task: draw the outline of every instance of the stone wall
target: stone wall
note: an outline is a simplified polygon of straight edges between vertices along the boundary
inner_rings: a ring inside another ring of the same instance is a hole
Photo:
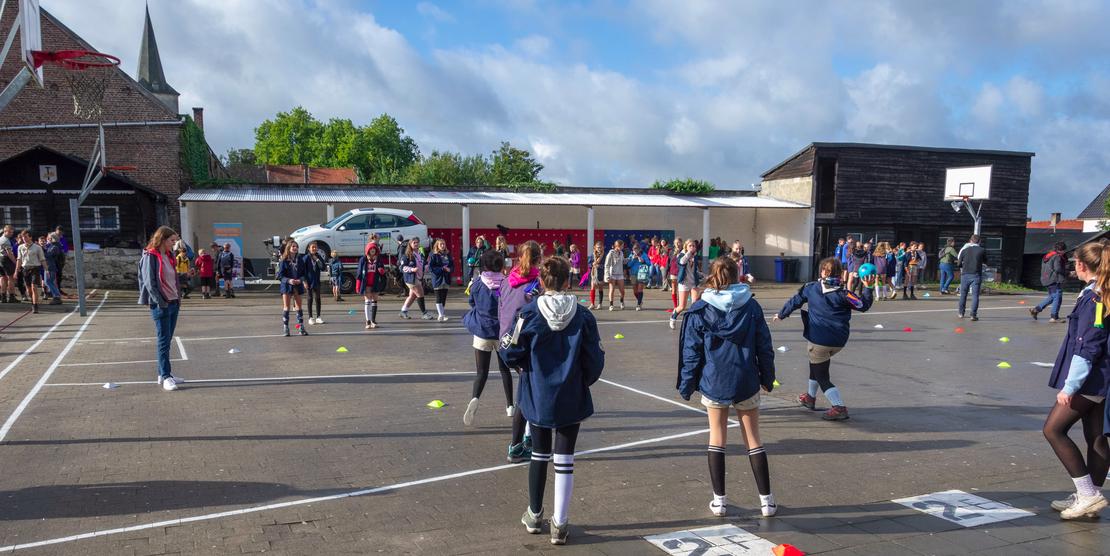
[[[139,258],[142,251],[138,249],[106,248],[96,252],[85,252],[84,261],[87,288],[103,288],[133,290],[137,290],[137,270]],[[63,289],[75,294],[75,275],[76,263],[73,251],[67,254],[67,262],[63,272]]]

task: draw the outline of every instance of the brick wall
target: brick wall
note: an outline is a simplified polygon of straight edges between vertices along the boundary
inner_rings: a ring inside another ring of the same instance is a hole
[[[167,216],[171,226],[180,227],[177,197],[192,185],[191,178],[181,167],[180,125],[159,125],[137,127],[105,128],[108,165],[136,166],[138,170],[127,173],[128,177],[145,186],[163,193],[168,196]],[[48,65],[44,69],[45,89],[29,84],[0,114],[0,127],[45,124],[72,124],[89,122],[74,115],[71,91],[65,79],[64,70]],[[179,121],[178,117],[122,71],[113,71],[104,98],[104,122]],[[95,128],[76,129],[0,130],[0,160],[39,145],[43,145],[86,160],[89,156],[96,138]],[[95,49],[95,45],[88,45],[43,10],[42,20],[43,48],[47,50]],[[21,67],[17,42],[0,70],[0,88],[6,85]],[[15,16],[15,9],[6,9],[0,27],[5,35]],[[134,32],[134,45],[138,48],[142,28],[120,32]]]

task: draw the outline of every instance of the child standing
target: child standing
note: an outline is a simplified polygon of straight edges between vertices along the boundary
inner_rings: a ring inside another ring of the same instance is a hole
[[[215,272],[214,261],[211,255],[204,249],[200,249],[194,264],[201,283],[202,293],[203,299],[211,299],[212,292],[216,290],[217,286],[215,276]]]
[[[304,277],[307,272],[305,260],[298,256],[299,244],[291,239],[286,242],[279,265],[277,274],[281,284],[280,289],[282,297],[283,308],[282,319],[284,336],[290,337],[289,316],[291,301],[295,303],[298,328],[300,335],[304,336],[308,335],[303,322],[302,296],[305,292]]]
[[[182,247],[177,250],[175,261],[175,267],[182,296],[183,299],[188,299],[190,291],[191,266],[190,261],[185,249]]]
[[[775,381],[774,351],[769,330],[760,305],[752,296],[748,285],[742,283],[739,267],[733,259],[726,257],[713,261],[702,298],[690,307],[684,318],[679,344],[681,352],[678,380],[678,389],[682,398],[688,401],[695,390],[701,392],[701,402],[707,409],[710,431],[708,462],[713,491],[710,511],[718,517],[726,515],[725,456],[729,410],[734,406],[744,431],[749,460],[759,493],[762,515],[767,518],[776,514],[777,506],[771,493],[768,460],[760,439],[758,429],[760,390],[771,392]]]
[[[509,272],[506,282],[499,291],[497,312],[500,356],[508,363],[504,351],[509,344],[514,332],[514,326],[521,309],[543,292],[539,274],[539,267],[541,260],[541,247],[536,241],[527,241],[521,247],[518,265]],[[512,436],[508,451],[508,461],[515,462],[524,461],[523,454],[531,450],[532,446],[527,424],[523,415],[519,410],[513,413]],[[520,367],[514,368],[520,373]]]
[[[1061,518],[1068,520],[1085,516],[1096,517],[1101,510],[1107,507],[1107,501],[1101,492],[1110,466],[1110,451],[1104,431],[1105,404],[1110,376],[1110,363],[1107,356],[1107,331],[1101,325],[1107,314],[1101,292],[1110,291],[1110,245],[1104,242],[1088,243],[1075,251],[1075,276],[1089,284],[1079,296],[1074,309],[1067,319],[1068,329],[1050,377],[1049,386],[1058,390],[1056,401],[1044,424],[1043,433],[1075,484],[1076,492],[1066,499],[1052,502],[1052,508],[1061,512]],[[1069,436],[1069,429],[1080,420],[1083,424],[1083,431],[1087,446],[1086,462],[1079,449]]]
[[[432,280],[432,287],[436,294],[436,308],[439,322],[443,322],[449,320],[444,311],[449,289],[453,264],[452,259],[447,249],[445,239],[436,239],[432,247],[432,251],[429,257],[428,267]]]
[[[650,281],[652,269],[652,264],[647,255],[642,250],[640,244],[635,244],[632,249],[632,255],[628,261],[629,271],[629,279],[632,285],[634,297],[637,300],[636,311],[641,311],[643,301],[645,285]]]
[[[906,269],[902,286],[902,300],[915,300],[917,299],[914,291],[918,275],[918,269],[922,262],[922,253],[917,242],[911,242],[906,253]],[[909,292],[907,297],[907,287]]]
[[[487,382],[491,361],[498,347],[499,331],[498,304],[502,286],[506,278],[503,272],[504,259],[496,251],[486,251],[479,262],[480,274],[473,279],[468,289],[470,293],[468,301],[471,308],[463,317],[463,323],[473,336],[473,344],[477,374],[472,386],[472,397],[465,410],[463,420],[465,425],[472,425],[480,397]],[[506,402],[506,413],[510,418],[514,417],[515,411],[513,400],[513,382],[510,369],[498,354],[497,360]],[[524,446],[520,447],[517,461],[522,461],[531,454],[525,454]]]
[[[400,318],[409,319],[408,309],[414,301],[418,304],[423,320],[430,320],[434,318],[427,312],[424,299],[424,285],[423,281],[425,269],[425,260],[420,250],[419,240],[413,237],[407,244],[398,264],[403,274],[403,280],[409,290],[400,312]]]
[[[604,299],[604,287],[605,283],[604,274],[604,251],[602,242],[598,241],[594,245],[593,253],[588,259],[590,278],[590,310],[599,310]]]
[[[322,305],[321,288],[322,290],[321,277],[324,269],[328,267],[327,261],[320,252],[316,242],[310,242],[306,254],[302,256],[305,262],[306,273],[304,277],[304,282],[308,303],[308,324],[325,324],[321,317]],[[315,319],[312,313],[315,305]]]
[[[364,305],[365,329],[374,329],[378,326],[376,321],[377,307],[379,294],[385,291],[387,280],[387,269],[377,243],[371,243],[366,246],[366,251],[359,261],[356,277],[356,291],[364,297]]]
[[[808,311],[802,311],[804,336],[808,341],[808,352],[810,363],[810,378],[807,392],[798,397],[800,404],[811,410],[815,409],[815,397],[819,386],[832,406],[821,418],[825,420],[847,420],[849,416],[839,391],[830,381],[831,358],[843,349],[849,339],[851,314],[853,310],[863,312],[869,310],[873,302],[871,289],[873,278],[864,281],[862,298],[844,289],[839,279],[842,271],[839,262],[833,258],[825,258],[819,265],[821,280],[803,285],[774,318],[775,322],[788,318],[791,313],[808,303]]]
[[[691,298],[691,303],[698,301],[700,292],[699,287],[701,283],[700,257],[697,253],[696,243],[691,239],[687,239],[682,252],[678,257],[677,293],[677,305],[669,318],[669,326],[672,330],[676,329],[678,317],[687,306],[687,295]]]
[[[342,302],[341,291],[343,264],[338,255],[338,252],[333,250],[330,255],[329,268],[329,272],[333,296],[337,303]]]
[[[614,293],[619,290],[619,309],[624,310],[625,257],[624,252],[624,242],[621,240],[617,240],[612,248],[606,256],[604,264],[604,280],[609,285],[608,289],[609,295],[609,311],[614,311]]]
[[[569,259],[571,279],[570,284],[570,289],[574,289],[575,286],[581,286],[581,268],[582,256],[576,244],[572,243],[569,246]]]
[[[889,246],[887,242],[879,242],[873,254],[872,260],[875,267],[874,277],[875,275],[874,296],[874,300],[881,300],[885,298],[885,291],[887,279],[888,265],[887,255],[889,251]]]
[[[579,311],[576,297],[566,292],[569,280],[569,265],[564,259],[555,257],[544,261],[540,275],[545,293],[523,307],[504,352],[508,364],[521,369],[519,393],[520,411],[532,426],[535,439],[528,476],[529,504],[521,519],[526,530],[533,534],[541,532],[548,462],[553,462],[555,469],[554,511],[550,520],[550,542],[555,545],[564,545],[568,538],[569,505],[572,496],[575,446],[581,423],[594,413],[589,387],[598,380],[605,366],[596,319],[589,311]]]

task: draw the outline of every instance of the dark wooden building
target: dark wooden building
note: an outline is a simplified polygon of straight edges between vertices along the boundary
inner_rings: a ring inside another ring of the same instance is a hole
[[[844,143],[812,143],[762,175],[762,194],[788,200],[807,203],[812,206],[814,227],[813,243],[815,260],[831,255],[839,238],[852,236],[858,239],[896,242],[923,241],[930,256],[928,274],[934,277],[937,269],[935,255],[946,238],[955,238],[957,245],[962,245],[973,232],[973,222],[966,210],[956,213],[944,196],[946,169],[957,167],[992,165],[991,198],[982,205],[982,234],[990,265],[997,267],[1003,281],[1020,281],[1022,273],[1027,207],[1032,153],[1003,151]]]
[[[88,165],[84,160],[40,146],[28,150],[0,162],[0,225],[11,224],[18,230],[29,229],[35,237],[46,234],[59,225],[69,232],[71,225],[69,200],[77,195],[81,187]],[[109,172],[99,183],[78,210],[83,242],[97,244],[103,247],[140,247],[165,213],[166,195],[137,183],[119,173]]]

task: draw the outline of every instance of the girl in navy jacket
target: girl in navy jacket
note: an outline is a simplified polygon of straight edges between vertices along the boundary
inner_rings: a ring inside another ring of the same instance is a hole
[[[840,263],[834,258],[826,258],[819,263],[821,281],[808,283],[800,288],[797,294],[787,301],[780,312],[774,317],[774,321],[785,319],[794,311],[809,303],[808,311],[802,311],[804,336],[808,341],[808,352],[810,363],[810,376],[807,393],[803,393],[799,398],[799,403],[811,410],[815,409],[815,397],[819,386],[832,406],[822,417],[826,420],[847,420],[849,416],[838,389],[830,380],[831,358],[844,348],[849,338],[851,313],[855,311],[866,312],[873,303],[872,287],[874,283],[874,275],[863,281],[862,298],[844,289],[839,280],[842,272]]]
[[[342,261],[339,259],[338,252],[333,250],[331,254],[329,265],[329,271],[333,295],[336,302],[342,302],[341,293],[341,288],[343,265]]]
[[[295,303],[296,308],[298,329],[301,336],[308,336],[303,320],[302,301],[301,297],[305,291],[305,286],[304,282],[308,273],[306,262],[304,258],[298,256],[299,244],[290,238],[285,245],[278,268],[277,275],[280,281],[280,291],[282,296],[283,308],[282,319],[284,336],[290,336],[289,321],[289,314],[291,302]]]
[[[677,320],[679,316],[687,307],[687,296],[689,295],[691,304],[699,300],[699,287],[702,281],[701,266],[701,259],[697,252],[697,247],[695,241],[687,238],[682,252],[678,255],[677,260],[678,269],[677,282],[678,293],[677,298],[677,305],[670,316],[669,325],[672,330],[677,327]]]
[[[553,461],[556,473],[555,480],[554,509],[550,523],[551,542],[558,545],[565,544],[568,533],[568,510],[573,488],[574,450],[580,424],[594,413],[589,388],[601,375],[605,359],[595,318],[590,312],[580,310],[576,297],[566,292],[570,280],[569,265],[564,258],[553,257],[543,262],[540,275],[545,293],[523,307],[503,352],[509,365],[521,369],[518,407],[532,427],[534,442],[529,474],[529,505],[521,519],[528,533],[540,533],[548,463]]]
[[[322,311],[321,292],[322,287],[321,280],[322,271],[328,266],[325,256],[319,252],[319,248],[317,242],[311,242],[307,249],[307,253],[301,256],[304,260],[306,272],[304,276],[304,283],[308,305],[308,324],[325,324],[320,316]],[[315,305],[315,319],[312,313]]]
[[[703,296],[686,311],[680,336],[680,353],[677,388],[683,399],[689,400],[695,390],[701,392],[701,402],[707,408],[710,430],[708,462],[713,491],[710,511],[717,516],[726,515],[725,454],[729,409],[735,407],[744,431],[749,459],[760,497],[762,516],[769,517],[775,515],[777,508],[770,487],[768,459],[758,434],[760,390],[771,392],[775,381],[774,352],[770,334],[761,306],[752,296],[748,285],[741,282],[740,270],[736,261],[726,256],[713,261]]]
[[[477,373],[472,386],[472,398],[464,415],[464,424],[469,426],[473,424],[478,402],[488,379],[491,361],[498,348],[499,335],[498,303],[502,287],[507,278],[503,272],[504,258],[494,250],[484,251],[478,263],[480,274],[474,277],[468,289],[470,293],[468,301],[471,308],[463,317],[463,323],[473,336],[473,344]],[[513,379],[509,368],[498,355],[497,360],[506,402],[506,413],[510,418],[515,415],[513,400]],[[518,458],[510,458],[510,462],[524,461],[524,454],[520,453]]]
[[[1110,463],[1110,455],[1103,425],[1107,392],[1110,381],[1110,363],[1107,352],[1107,331],[1101,323],[1108,316],[1101,292],[1110,291],[1110,243],[1088,243],[1076,251],[1075,270],[1078,278],[1089,283],[1079,297],[1073,311],[1068,317],[1068,330],[1049,379],[1049,386],[1058,390],[1056,401],[1043,427],[1043,433],[1075,484],[1076,492],[1066,499],[1052,502],[1052,508],[1061,512],[1062,519],[1073,519],[1085,516],[1094,517],[1107,506],[1107,501],[1101,493]],[[1087,445],[1087,461],[1069,435],[1070,427],[1081,420]]]
[[[437,238],[433,244],[428,263],[428,268],[431,275],[433,289],[436,293],[436,308],[439,322],[449,320],[445,313],[445,306],[450,284],[453,261],[447,249],[445,240]]]
[[[365,329],[375,329],[378,325],[376,321],[379,294],[385,291],[387,283],[387,269],[377,243],[368,243],[364,256],[360,257],[356,274],[356,291],[364,297]]]
[[[402,272],[402,279],[408,287],[409,291],[400,311],[400,317],[409,320],[408,309],[415,300],[422,313],[422,320],[430,320],[434,318],[427,312],[424,299],[424,286],[425,258],[421,252],[418,238],[412,238],[408,243],[399,259],[398,264]]]

